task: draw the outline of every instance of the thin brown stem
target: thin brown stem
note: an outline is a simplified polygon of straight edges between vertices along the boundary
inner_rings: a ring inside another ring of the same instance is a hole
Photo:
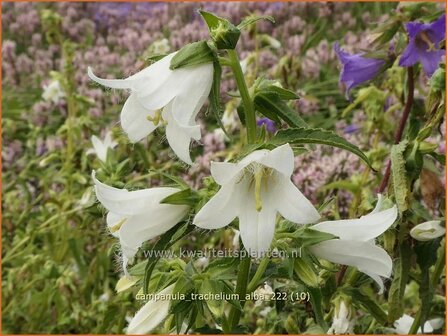
[[[407,68],[408,85],[408,89],[407,98],[403,113],[400,121],[399,126],[395,134],[394,143],[397,144],[401,141],[406,124],[413,104],[414,98],[414,82],[413,67],[411,66]],[[383,193],[385,190],[387,188],[391,173],[391,161],[389,160],[387,165],[386,170],[379,188],[377,193]]]

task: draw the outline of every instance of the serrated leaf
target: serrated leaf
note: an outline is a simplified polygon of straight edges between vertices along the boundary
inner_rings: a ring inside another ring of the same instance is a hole
[[[212,63],[216,61],[216,56],[214,52],[208,45],[207,41],[199,41],[188,44],[180,49],[174,56],[171,60],[170,65],[170,69],[173,70],[181,68],[195,66],[208,63]]]
[[[366,155],[356,146],[352,144],[342,137],[333,132],[321,129],[305,128],[294,128],[278,131],[276,135],[269,142],[279,146],[286,143],[303,144],[322,144],[347,150],[357,156],[373,170],[370,162]]]
[[[377,304],[377,300],[372,298],[357,288],[343,288],[343,292],[350,296],[354,302],[361,306],[367,311],[382,325],[386,324],[387,320],[387,316],[385,311]]]
[[[254,100],[255,109],[267,117],[273,120],[280,118],[287,122],[291,127],[300,127],[305,128],[308,126],[303,119],[299,115],[297,111],[288,106],[286,102],[282,100],[279,94],[275,92],[267,92],[263,91],[256,94]],[[270,117],[274,115],[274,118]]]
[[[408,141],[405,140],[396,145],[393,145],[391,152],[391,171],[392,175],[394,192],[397,206],[400,213],[401,213],[408,209],[409,203],[408,205],[409,199],[408,195],[409,193],[409,188],[407,178],[407,172],[405,167],[406,161],[405,163],[404,153],[408,145]]]

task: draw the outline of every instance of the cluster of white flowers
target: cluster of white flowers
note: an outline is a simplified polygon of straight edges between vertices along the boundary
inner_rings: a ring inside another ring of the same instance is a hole
[[[260,256],[269,249],[273,239],[278,214],[295,224],[315,224],[321,217],[314,206],[290,180],[294,167],[294,153],[289,143],[271,150],[256,150],[238,162],[211,162],[211,175],[220,186],[220,190],[199,210],[192,221],[196,226],[206,229],[217,229],[227,226],[237,217],[239,221],[240,236],[246,250],[253,256]],[[200,140],[200,128],[195,119],[210,92],[213,79],[213,64],[209,63],[173,70],[168,67],[175,52],[132,76],[122,80],[98,78],[89,67],[88,73],[91,79],[107,87],[130,90],[130,94],[121,111],[121,125],[131,141],[136,142],[141,140],[160,126],[165,126],[167,139],[172,149],[180,159],[192,165],[189,150],[191,139]],[[110,232],[120,240],[123,258],[123,268],[127,275],[127,265],[134,257],[142,243],[167,231],[186,216],[190,209],[185,205],[160,204],[161,200],[181,190],[180,189],[163,187],[132,191],[111,187],[97,180],[93,171],[93,177],[97,198],[108,211],[107,222]],[[386,251],[376,245],[374,240],[394,223],[398,215],[396,206],[382,211],[382,198],[380,194],[377,206],[371,213],[358,219],[327,221],[312,225],[312,229],[332,234],[337,237],[311,246],[310,251],[318,257],[337,263],[355,267],[375,280],[383,291],[383,278],[389,278],[392,270],[392,261]],[[151,332],[168,314],[169,302],[148,302],[132,319],[127,331],[133,334]],[[116,146],[108,136],[103,144],[95,137],[92,141],[99,158],[105,161],[108,148]],[[336,319],[343,321],[341,328],[336,322],[333,329],[348,331],[352,329],[352,322],[347,323],[346,307],[343,303],[337,310]],[[161,292],[173,292],[172,284]]]

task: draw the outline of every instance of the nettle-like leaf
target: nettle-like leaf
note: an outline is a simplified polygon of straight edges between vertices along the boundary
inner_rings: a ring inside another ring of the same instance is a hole
[[[396,145],[393,146],[391,150],[391,169],[393,181],[393,185],[395,197],[398,208],[401,213],[407,210],[409,206],[409,189],[407,177],[407,171],[405,165],[406,164],[404,154],[409,142],[405,140]]]
[[[373,169],[367,156],[356,146],[334,132],[321,129],[306,128],[300,127],[302,128],[292,128],[278,131],[278,133],[269,141],[278,146],[286,143],[297,144],[320,144],[340,148],[348,151],[356,155],[372,169]]]

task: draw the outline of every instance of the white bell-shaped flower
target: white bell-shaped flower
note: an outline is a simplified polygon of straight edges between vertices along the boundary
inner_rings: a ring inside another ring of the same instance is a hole
[[[396,206],[383,211],[379,211],[382,204],[382,198],[379,194],[379,200],[374,210],[369,214],[356,219],[337,220],[321,222],[311,227],[312,229],[332,234],[340,238],[325,241],[309,247],[310,251],[318,257],[332,262],[356,267],[360,271],[366,274],[375,280],[380,287],[380,292],[383,292],[383,282],[381,277],[390,278],[392,270],[392,260],[385,250],[375,245],[374,239],[387,230],[397,219],[398,213]]]
[[[181,221],[188,211],[189,207],[184,205],[160,204],[160,201],[173,194],[180,191],[180,189],[168,187],[151,188],[133,191],[111,187],[97,180],[93,171],[92,176],[94,181],[96,197],[108,211],[107,218],[107,224],[110,231],[115,237],[119,238],[122,250],[123,264],[123,269],[126,272],[128,262],[132,260],[138,250],[144,242],[164,233]]]
[[[194,224],[205,229],[218,229],[230,224],[237,216],[239,220],[239,228],[242,241],[249,254],[259,256],[266,252],[269,248],[274,235],[277,213],[292,222],[299,224],[309,224],[317,221],[320,217],[317,211],[310,201],[306,198],[290,180],[294,167],[294,157],[292,149],[288,143],[273,150],[258,150],[253,152],[238,163],[216,162],[211,162],[211,174],[221,188],[214,197],[209,200],[196,215],[194,219]]]
[[[209,95],[213,79],[213,64],[209,63],[173,70],[169,68],[171,60],[176,53],[171,53],[143,70],[125,79],[105,79],[97,77],[89,66],[88,71],[89,77],[96,82],[107,87],[118,89],[129,89],[131,93],[124,105],[121,112],[121,125],[132,142],[137,142],[144,138],[161,125],[166,125],[166,135],[169,145],[180,159],[187,163],[192,164],[189,152],[191,139],[200,140],[200,127],[195,120],[198,113]]]
[[[92,141],[93,148],[87,150],[86,154],[96,154],[99,159],[103,162],[106,162],[108,149],[112,149],[117,146],[118,143],[112,139],[111,134],[111,132],[107,132],[103,141],[94,135],[91,138],[91,143]]]
[[[170,296],[172,295],[175,284],[172,284],[164,289],[158,293],[154,295],[154,299],[148,301],[135,315],[130,322],[128,327],[126,333],[134,335],[147,334],[157,327],[168,315],[171,301]]]

